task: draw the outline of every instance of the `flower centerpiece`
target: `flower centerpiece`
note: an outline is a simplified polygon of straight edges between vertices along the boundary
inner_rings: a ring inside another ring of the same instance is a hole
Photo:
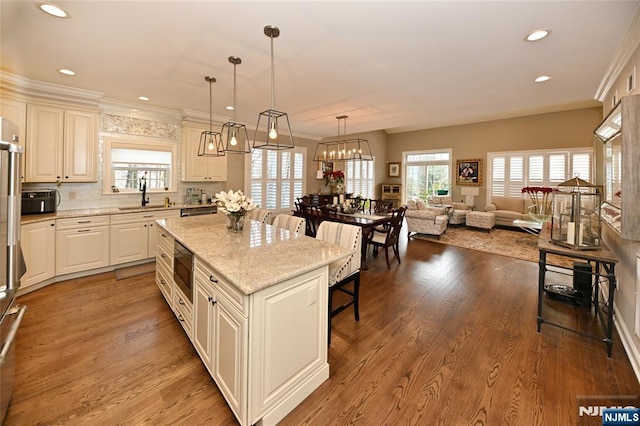
[[[551,194],[555,189],[548,187],[524,187],[521,191],[523,195],[527,194],[532,204],[527,208],[529,215],[535,220],[539,222],[546,222],[551,218],[552,212],[552,203]]]
[[[227,192],[223,191],[219,193],[215,194],[216,203],[222,213],[227,214],[227,228],[235,232],[241,231],[243,227],[244,217],[247,213],[257,207],[253,204],[253,200],[245,195],[240,191],[234,192],[231,190]]]
[[[342,193],[344,188],[344,180],[345,176],[343,171],[327,171],[323,173],[324,182],[326,186],[330,186],[331,190],[331,193]]]

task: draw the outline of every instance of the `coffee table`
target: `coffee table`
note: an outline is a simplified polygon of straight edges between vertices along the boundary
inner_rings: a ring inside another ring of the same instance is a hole
[[[528,220],[523,220],[517,219],[513,221],[513,225],[531,234],[535,235],[539,234],[543,226],[543,222]]]

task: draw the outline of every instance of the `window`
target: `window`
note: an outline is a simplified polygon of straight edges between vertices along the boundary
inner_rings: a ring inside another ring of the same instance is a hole
[[[436,194],[436,191],[450,191],[451,173],[451,150],[438,150],[436,151],[427,151],[409,152],[403,153],[405,168],[405,199]]]
[[[489,173],[491,180],[489,187],[492,196],[522,197],[521,188],[528,186],[542,186],[555,187],[559,184],[576,176],[587,181],[592,182],[592,149],[573,149],[571,150],[550,150],[523,152],[512,152],[492,153],[488,154],[490,168]]]
[[[270,210],[289,210],[293,209],[295,199],[304,195],[305,189],[305,166],[306,148],[298,147],[293,149],[280,151],[272,150],[254,149],[251,154],[245,156],[247,174],[246,178],[247,186],[245,193],[252,198],[255,204]]]
[[[375,198],[374,187],[374,165],[375,161],[351,160],[353,161],[347,161],[345,167],[346,192],[351,193],[355,196],[361,195],[364,198]]]
[[[141,178],[146,175],[147,192],[154,192],[177,191],[177,183],[174,163],[176,156],[176,142],[170,141],[142,138],[127,137],[126,139],[116,138],[105,138],[105,156],[103,176],[103,193],[110,193],[116,192],[123,193],[138,192],[142,182]]]

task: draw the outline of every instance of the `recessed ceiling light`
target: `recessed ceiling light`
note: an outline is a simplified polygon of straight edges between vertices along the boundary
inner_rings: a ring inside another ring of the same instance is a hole
[[[545,82],[551,79],[551,76],[545,75],[541,75],[534,79],[534,81],[538,83],[541,82]]]
[[[142,101],[148,101],[149,99],[148,97],[144,96],[139,96],[138,99]]]
[[[37,3],[36,6],[37,7],[44,12],[50,15],[61,18],[65,18],[69,16],[68,15],[67,12],[57,6],[54,5],[49,3]]]
[[[530,41],[528,42],[538,41],[548,36],[551,32],[551,30],[545,29],[541,29],[530,32],[524,39],[524,41]]]
[[[233,111],[234,109],[235,108],[231,105],[229,105],[225,107],[227,109],[225,110]]]
[[[66,75],[71,76],[75,76],[76,74],[75,72],[69,69],[59,69],[58,71],[63,74]]]

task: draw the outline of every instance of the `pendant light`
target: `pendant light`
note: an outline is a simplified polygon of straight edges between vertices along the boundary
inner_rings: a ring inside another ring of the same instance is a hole
[[[280,33],[280,28],[270,25],[264,27],[264,34],[270,38],[271,46],[271,108],[259,114],[258,120],[254,137],[253,148],[277,150],[288,149],[294,148],[292,133],[287,113],[275,110],[275,88],[274,65],[273,39],[278,37]],[[257,136],[261,126],[261,120],[264,126],[263,130],[267,133],[266,142],[262,142],[258,141]]]
[[[345,161],[355,160],[372,161],[373,157],[368,141],[360,138],[344,139],[346,135],[346,120],[349,116],[344,115],[336,117],[338,120],[338,141],[320,142],[317,146],[313,161],[320,162]],[[341,122],[343,125],[343,139],[340,139],[340,128]]]
[[[209,130],[201,133],[201,135],[197,155],[205,157],[217,157],[224,156],[223,148],[221,138],[221,133],[213,131],[213,113],[212,90],[212,83],[216,82],[215,77],[205,76],[204,79],[208,82],[210,87],[209,94],[210,105],[209,122]]]
[[[235,56],[231,56],[227,59],[234,65],[233,100],[233,120],[222,125],[221,136],[223,147],[223,152],[227,153],[242,154],[249,153],[251,152],[251,148],[246,127],[245,125],[236,122],[236,66],[242,62],[241,58]]]

